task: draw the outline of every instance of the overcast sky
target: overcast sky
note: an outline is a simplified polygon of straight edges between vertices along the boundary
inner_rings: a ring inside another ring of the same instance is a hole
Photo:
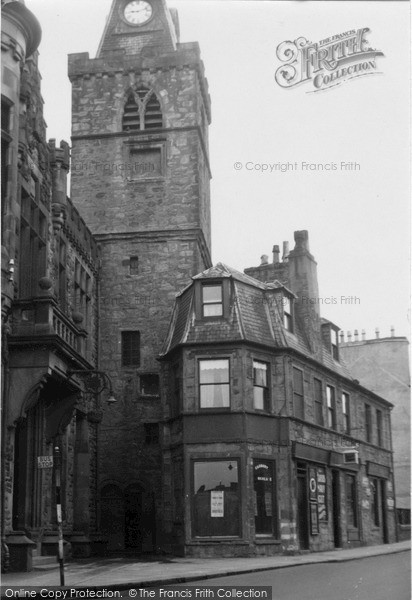
[[[311,251],[318,263],[320,295],[326,302],[334,297],[337,303],[324,305],[321,312],[344,330],[365,329],[369,339],[378,326],[382,337],[389,335],[392,324],[398,335],[409,335],[409,45],[409,3],[393,1],[313,2],[241,0],[169,0],[179,11],[182,42],[199,41],[212,96],[212,124],[210,130],[210,148],[212,171],[212,258],[241,270],[259,264],[262,253],[271,256],[272,246],[289,240],[292,249],[294,230],[308,229]],[[43,37],[40,49],[40,67],[43,78],[42,87],[49,138],[70,140],[70,84],[67,77],[67,53],[85,52],[94,58],[112,0],[25,0],[42,25]],[[303,36],[314,43],[345,31],[369,27],[367,39],[371,47],[384,53],[376,59],[378,74],[357,78],[325,92],[314,93],[311,83],[284,90],[273,77],[280,64],[275,51],[281,42]],[[262,172],[260,164],[298,163],[298,170]],[[301,162],[338,165],[336,171],[302,170]],[[359,170],[340,170],[341,162],[359,164]],[[358,298],[351,303],[342,301],[341,296]]]

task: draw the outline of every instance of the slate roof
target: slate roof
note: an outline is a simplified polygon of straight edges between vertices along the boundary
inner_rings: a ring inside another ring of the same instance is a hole
[[[218,264],[193,277],[193,282],[177,295],[168,335],[161,354],[165,355],[178,346],[184,344],[215,344],[242,341],[264,345],[270,348],[291,348],[307,357],[315,358],[303,327],[298,318],[295,318],[295,325],[293,334],[283,327],[283,317],[281,305],[282,290],[296,296],[279,282],[263,283],[222,263]],[[229,309],[227,318],[207,319],[196,319],[195,308],[195,281],[208,279],[231,279],[232,283],[230,292]],[[348,369],[342,361],[335,361],[327,349],[323,347],[322,356],[323,365],[346,378],[353,379]]]

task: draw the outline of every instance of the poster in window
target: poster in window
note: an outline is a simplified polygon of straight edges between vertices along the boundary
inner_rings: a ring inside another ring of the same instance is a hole
[[[211,491],[211,517],[224,517],[224,491]]]
[[[324,468],[317,468],[317,493],[318,513],[318,517],[319,521],[327,521],[328,517],[327,513],[326,492],[326,473]]]
[[[310,517],[311,531],[311,535],[315,535],[319,534],[318,515],[318,507],[317,503],[311,502],[310,503]]]
[[[309,471],[309,500],[314,502],[317,501],[317,484],[316,469],[314,468],[310,468]]]

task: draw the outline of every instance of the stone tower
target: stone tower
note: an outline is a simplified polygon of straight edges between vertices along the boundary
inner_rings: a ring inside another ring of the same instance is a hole
[[[101,529],[109,538],[109,548],[152,552],[158,547],[167,547],[171,516],[168,511],[169,467],[164,450],[167,439],[167,397],[157,358],[170,320],[175,294],[190,281],[190,277],[210,266],[210,219],[208,129],[211,117],[208,87],[197,43],[180,43],[177,14],[169,10],[164,0],[137,1],[114,0],[96,58],[90,59],[87,53],[69,55],[69,76],[72,83],[72,199],[101,246],[100,313],[100,368],[111,376],[118,404],[106,410],[100,428],[100,469]]]

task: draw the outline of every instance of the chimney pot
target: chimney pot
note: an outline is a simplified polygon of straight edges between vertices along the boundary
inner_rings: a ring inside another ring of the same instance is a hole
[[[343,344],[344,342],[344,333],[341,329],[339,336],[340,336],[340,343]]]
[[[283,250],[282,261],[286,261],[285,262],[288,260],[289,250],[289,242],[285,241],[283,243]]]
[[[366,333],[364,329],[362,331],[362,341],[365,341],[366,337]]]
[[[279,256],[280,252],[279,245],[274,245],[273,248],[272,253],[273,251],[273,264],[278,264],[279,262]]]
[[[376,328],[375,331],[376,339],[379,339],[380,333],[379,328]]]
[[[391,331],[390,329],[391,333],[391,337],[395,337],[395,330],[394,326],[391,326]]]
[[[261,258],[261,265],[267,265],[268,263],[268,255],[262,255]]]
[[[358,330],[356,330],[355,329],[354,334],[355,341],[359,341],[359,337]]]
[[[347,335],[348,342],[351,342],[352,338],[352,333],[349,331],[348,330]]]

